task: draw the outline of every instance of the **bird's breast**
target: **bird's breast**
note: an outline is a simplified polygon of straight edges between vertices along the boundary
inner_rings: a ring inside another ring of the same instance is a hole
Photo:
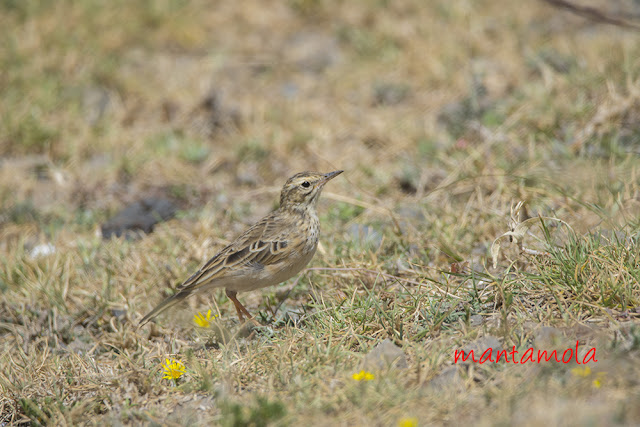
[[[224,285],[229,289],[235,290],[239,292],[252,290],[280,283],[289,279],[304,269],[313,257],[317,248],[319,232],[319,221],[316,214],[311,215],[301,215],[294,225],[296,232],[290,234],[289,241],[287,245],[288,255],[278,263],[261,266],[253,265],[244,269],[243,274],[230,280]]]
[[[316,213],[312,211],[307,213],[298,223],[299,229],[304,230],[301,236],[305,236],[307,250],[312,250],[314,253],[318,243],[319,235],[319,220]]]

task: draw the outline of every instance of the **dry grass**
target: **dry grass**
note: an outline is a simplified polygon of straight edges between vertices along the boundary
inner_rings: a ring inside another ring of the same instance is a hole
[[[416,417],[420,424],[634,424],[640,415],[640,331],[639,194],[640,45],[635,31],[597,24],[540,2],[465,1],[461,2],[293,0],[286,2],[125,1],[2,2],[0,20],[5,36],[0,55],[0,425],[23,424],[396,425],[402,417]],[[331,184],[321,204],[322,245],[309,270],[290,283],[240,297],[266,326],[252,333],[238,326],[232,306],[221,291],[194,300],[138,331],[135,322],[211,254],[274,206],[282,181],[299,170],[346,170]],[[454,351],[494,338],[506,349],[596,347],[598,356],[590,374],[578,374],[573,363],[453,365]],[[103,240],[96,234],[100,224],[128,202],[150,195],[170,197],[182,211],[139,240]],[[510,208],[517,200],[526,202],[518,220],[539,216],[560,218],[572,228],[547,220],[535,224],[520,245],[505,245],[494,270],[488,250],[495,238],[509,230]],[[358,382],[350,376],[364,367],[364,356],[387,337],[403,349],[408,367],[376,371],[374,381]],[[161,363],[169,356],[184,362],[187,373],[176,382],[163,379]],[[194,327],[192,315],[210,308],[220,316],[209,330]],[[612,16],[632,16],[634,2],[607,3]],[[52,254],[34,256],[34,247],[54,246]]]

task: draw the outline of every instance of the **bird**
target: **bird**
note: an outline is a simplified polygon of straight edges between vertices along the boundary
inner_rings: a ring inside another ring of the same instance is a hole
[[[342,169],[327,173],[312,172],[306,171],[295,174],[287,180],[281,191],[279,207],[246,230],[230,244],[222,249],[177,288],[177,292],[161,302],[139,322],[139,328],[161,313],[195,294],[219,288],[225,288],[226,295],[233,303],[241,323],[245,316],[250,320],[257,323],[237,298],[238,293],[271,286],[285,281],[294,276],[308,264],[316,252],[319,236],[319,220],[317,214],[317,202],[326,183],[343,172]]]

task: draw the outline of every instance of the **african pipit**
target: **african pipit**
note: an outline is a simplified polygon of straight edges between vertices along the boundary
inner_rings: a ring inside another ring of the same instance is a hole
[[[237,293],[274,285],[289,279],[303,269],[312,258],[317,248],[319,231],[319,221],[317,215],[316,206],[324,184],[344,171],[340,170],[324,174],[315,172],[301,172],[288,179],[281,192],[279,209],[271,213],[241,234],[238,238],[214,256],[180,286],[177,293],[163,301],[141,320],[140,327],[163,311],[196,293],[216,288],[225,288],[226,294],[234,304],[241,322],[247,317],[253,319],[250,313],[237,299]]]

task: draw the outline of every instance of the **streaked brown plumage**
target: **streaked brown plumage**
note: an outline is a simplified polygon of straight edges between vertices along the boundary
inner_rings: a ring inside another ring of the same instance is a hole
[[[245,315],[251,319],[250,313],[236,298],[237,293],[274,285],[291,278],[304,268],[314,255],[317,247],[319,230],[319,222],[316,210],[317,201],[325,184],[344,171],[336,171],[331,173],[301,172],[288,179],[281,192],[279,209],[271,213],[241,234],[238,238],[214,256],[180,286],[177,293],[163,301],[141,320],[140,327],[165,310],[194,294],[216,288],[225,288],[227,295],[234,304],[241,322]]]

